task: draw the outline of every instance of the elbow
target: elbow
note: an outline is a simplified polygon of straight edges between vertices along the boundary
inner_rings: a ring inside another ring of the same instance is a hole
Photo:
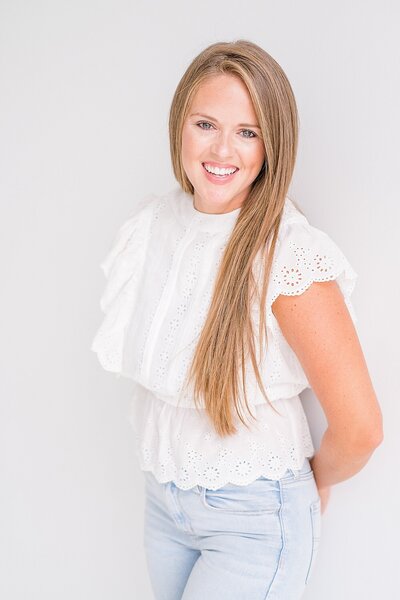
[[[379,428],[371,439],[371,443],[373,447],[373,449],[377,448],[382,443],[384,439],[384,435],[383,428]]]
[[[375,450],[383,441],[383,434],[378,433],[373,435],[372,435],[368,438],[365,441],[365,446],[367,450],[371,452]]]
[[[381,423],[379,426],[375,425],[370,427],[366,430],[360,432],[354,437],[353,443],[356,449],[360,451],[360,453],[365,453],[372,452],[384,441],[384,437],[383,427]]]
[[[339,428],[333,429],[332,425],[330,424],[326,433],[328,437],[336,444],[345,455],[349,455],[356,459],[357,458],[363,459],[367,456],[371,455],[374,451],[384,440],[384,435],[382,417],[380,412],[373,420],[369,419],[368,421],[358,422],[357,426],[354,425],[355,421],[354,418],[351,423],[342,424]]]
[[[372,452],[383,442],[384,438],[383,416],[379,404],[376,403],[374,411],[370,411],[365,415],[363,419],[360,418],[358,426],[353,428],[353,438],[355,445],[359,447],[361,451]]]
[[[370,443],[373,449],[377,448],[383,442],[384,438],[383,416],[379,406],[378,409],[378,416],[374,424],[370,428],[371,432],[370,433]]]

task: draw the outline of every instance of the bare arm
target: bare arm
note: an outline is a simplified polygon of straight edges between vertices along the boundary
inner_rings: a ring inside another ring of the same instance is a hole
[[[320,448],[311,461],[318,488],[324,488],[349,478],[361,470],[368,461],[374,450],[383,440],[382,414],[373,387],[357,333],[338,284],[335,280],[326,282],[314,282],[302,295],[292,296],[279,295],[272,306],[272,310],[287,341],[297,355],[310,384],[320,402],[328,422],[328,427],[323,436]]]

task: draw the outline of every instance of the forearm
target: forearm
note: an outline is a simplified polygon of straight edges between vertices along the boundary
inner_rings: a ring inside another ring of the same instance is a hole
[[[365,447],[344,443],[336,438],[328,428],[324,433],[319,450],[316,453],[310,460],[317,486],[319,488],[327,487],[345,480],[353,476],[365,466],[376,448],[376,445],[367,446]]]

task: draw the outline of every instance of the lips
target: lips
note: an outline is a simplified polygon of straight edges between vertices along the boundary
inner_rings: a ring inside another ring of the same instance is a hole
[[[237,169],[233,173],[225,175],[218,175],[211,173],[205,168],[204,163],[202,163],[204,173],[207,179],[212,183],[222,185],[230,182],[235,176],[239,170],[238,168],[233,165],[226,165],[222,166],[215,163],[205,163],[211,166],[217,166],[220,168],[233,168]]]

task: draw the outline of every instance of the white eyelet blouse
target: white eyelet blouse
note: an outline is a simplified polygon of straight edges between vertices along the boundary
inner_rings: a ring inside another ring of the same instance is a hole
[[[150,195],[143,198],[119,229],[101,266],[107,280],[100,302],[104,317],[91,346],[104,370],[130,378],[134,383],[129,419],[133,427],[140,469],[152,471],[159,482],[174,481],[182,490],[198,485],[216,489],[229,482],[243,486],[262,475],[278,480],[288,468],[300,469],[305,457],[313,456],[314,448],[299,393],[310,385],[299,361],[284,337],[271,309],[272,304],[279,294],[299,295],[315,281],[337,280],[354,323],[357,319],[350,299],[357,275],[340,249],[326,233],[311,225],[287,196],[285,203],[267,294],[266,318],[268,339],[267,350],[259,366],[268,398],[279,414],[270,407],[259,389],[251,366],[246,373],[246,388],[251,412],[257,419],[246,418],[247,411],[241,410],[249,429],[236,419],[237,434],[223,438],[217,435],[202,405],[196,409],[189,387],[183,390],[184,378],[206,317],[217,268],[241,208],[222,214],[203,213],[194,208],[193,197],[177,187],[162,195]]]

